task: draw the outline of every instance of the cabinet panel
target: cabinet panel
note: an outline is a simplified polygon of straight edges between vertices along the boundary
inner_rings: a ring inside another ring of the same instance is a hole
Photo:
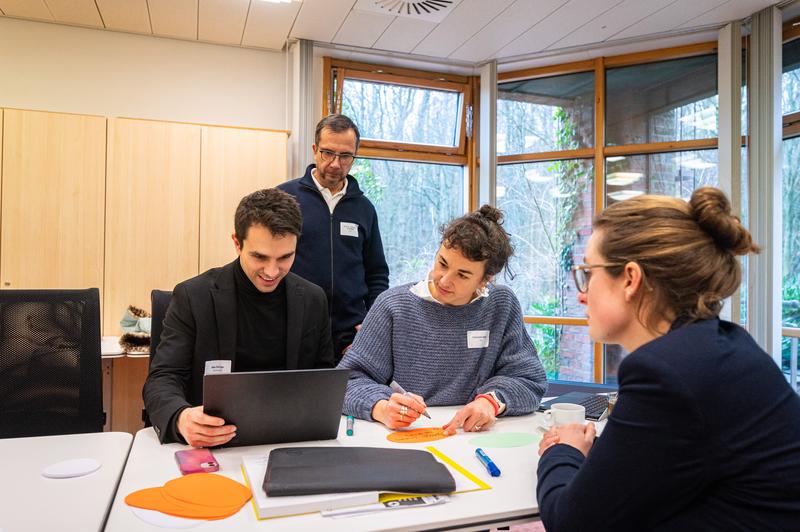
[[[0,277],[3,288],[68,288],[103,287],[103,240],[106,131],[106,118],[99,117],[6,109],[3,118],[2,228],[0,258]]]
[[[231,237],[234,231],[234,213],[242,197],[258,189],[276,186],[287,179],[287,132],[250,130],[218,127],[204,127],[202,141],[202,161],[200,227],[200,271],[226,264],[237,256]]]
[[[150,310],[150,291],[155,288],[172,290],[174,284],[198,274],[199,227],[200,151],[201,126],[125,119],[110,119],[108,130],[108,162],[106,196],[105,283],[104,335],[120,334],[119,319],[129,304]]]

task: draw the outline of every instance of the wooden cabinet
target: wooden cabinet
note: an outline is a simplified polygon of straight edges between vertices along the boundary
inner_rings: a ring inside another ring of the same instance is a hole
[[[242,197],[256,190],[275,186],[285,181],[287,177],[287,132],[251,130],[218,127],[202,127],[202,143],[200,229],[200,272],[228,263],[237,256],[231,236],[234,232],[234,213]]]
[[[129,304],[149,310],[151,289],[173,289],[177,283],[235,258],[232,240],[234,212],[241,197],[257,189],[278,185],[287,179],[287,132],[255,130],[7,109],[0,109],[0,257],[0,288],[100,288],[103,335],[120,335],[119,320]],[[148,358],[123,357],[104,367],[109,370],[111,430],[134,432],[143,426],[141,389],[148,371]]]
[[[0,239],[0,280],[3,288],[76,288],[103,287],[103,241],[106,133],[106,119],[101,117],[6,109],[3,114],[2,173],[2,227]]]
[[[151,290],[156,288],[172,290],[174,284],[198,274],[200,165],[200,126],[127,119],[110,119],[108,127],[108,164],[106,189],[105,260],[105,306],[103,314],[104,335],[120,334],[119,321],[128,304],[149,310]]]

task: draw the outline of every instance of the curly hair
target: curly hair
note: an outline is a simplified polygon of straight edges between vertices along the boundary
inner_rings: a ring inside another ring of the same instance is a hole
[[[452,221],[441,228],[442,238],[442,243],[445,247],[459,250],[468,259],[476,262],[485,261],[484,279],[490,277],[501,271],[507,264],[514,251],[509,236],[502,226],[503,214],[500,210],[486,203],[478,209]]]

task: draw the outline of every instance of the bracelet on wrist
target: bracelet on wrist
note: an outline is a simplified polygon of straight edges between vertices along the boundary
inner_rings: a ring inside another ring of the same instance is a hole
[[[497,417],[499,413],[500,407],[495,398],[488,394],[482,393],[484,394],[478,394],[475,398],[476,400],[480,398],[486,399],[492,406],[494,411],[494,416]]]

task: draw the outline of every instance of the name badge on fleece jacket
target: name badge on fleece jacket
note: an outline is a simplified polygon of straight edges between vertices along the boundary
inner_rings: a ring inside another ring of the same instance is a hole
[[[231,372],[231,360],[210,360],[205,362],[205,375],[214,374],[222,374]]]
[[[488,347],[489,343],[489,330],[479,330],[477,331],[467,331],[467,340],[468,348],[483,348]]]
[[[358,231],[358,224],[349,222],[340,222],[340,232],[341,236],[355,237],[357,238],[359,236]]]

